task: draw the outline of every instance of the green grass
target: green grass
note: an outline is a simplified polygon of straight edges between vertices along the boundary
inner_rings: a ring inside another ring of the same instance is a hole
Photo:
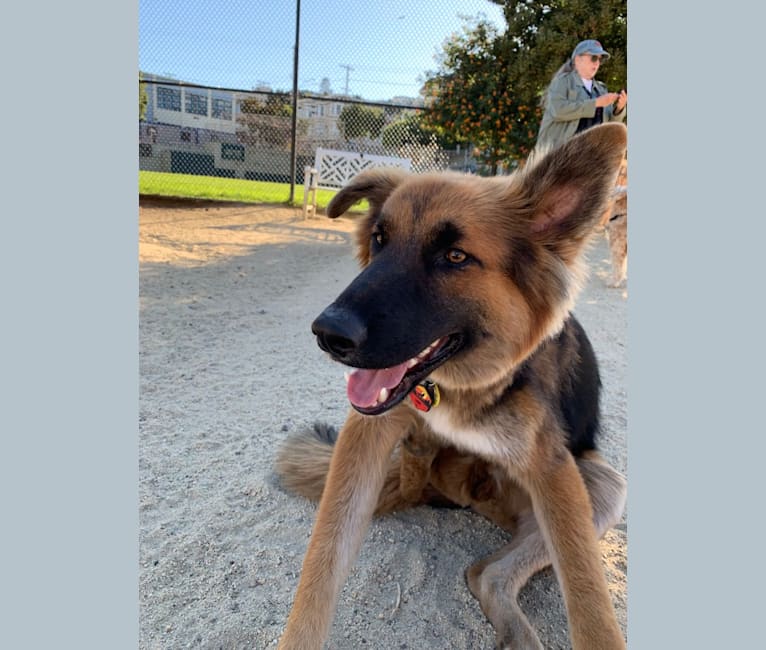
[[[287,204],[289,199],[290,184],[278,183],[171,173],[146,171],[139,171],[139,193],[143,195],[153,195],[186,198],[241,202]],[[317,208],[325,208],[336,191],[318,189],[317,194]],[[293,204],[299,206],[303,205],[304,185],[296,183]]]

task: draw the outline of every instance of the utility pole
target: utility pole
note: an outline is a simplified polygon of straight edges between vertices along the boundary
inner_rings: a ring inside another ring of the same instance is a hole
[[[353,71],[353,67],[349,65],[344,65],[342,64],[339,66],[346,69],[346,75],[344,95],[348,96],[349,88],[349,74],[352,69]]]

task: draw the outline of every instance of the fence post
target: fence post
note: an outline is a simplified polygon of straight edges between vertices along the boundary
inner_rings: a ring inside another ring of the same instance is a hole
[[[303,218],[305,219],[309,216],[316,216],[317,200],[316,193],[318,185],[318,170],[307,165],[304,169],[304,186],[303,209]],[[312,199],[309,205],[309,194]]]

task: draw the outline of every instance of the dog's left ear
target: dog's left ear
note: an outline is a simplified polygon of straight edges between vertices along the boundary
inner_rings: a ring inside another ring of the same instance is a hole
[[[595,226],[612,200],[617,175],[627,147],[627,129],[621,124],[614,123],[593,127],[546,154],[523,170],[519,186],[514,187],[514,202],[521,200],[529,211],[528,223],[529,237],[557,253],[566,262],[571,262],[579,253],[583,244],[593,233]]]

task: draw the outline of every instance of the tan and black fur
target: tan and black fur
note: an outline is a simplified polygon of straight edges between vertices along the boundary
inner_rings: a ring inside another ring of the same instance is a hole
[[[448,173],[414,176],[395,170],[374,170],[357,175],[331,202],[327,214],[335,218],[364,197],[371,207],[357,228],[357,255],[364,270],[311,325],[319,344],[333,359],[358,370],[349,382],[350,413],[336,439],[307,436],[289,439],[279,454],[278,469],[286,486],[299,493],[321,499],[293,607],[279,646],[284,650],[321,648],[327,636],[339,592],[356,557],[371,516],[409,505],[445,501],[473,508],[513,533],[511,544],[467,569],[468,585],[496,630],[499,648],[539,648],[541,643],[515,601],[519,590],[533,573],[552,563],[564,595],[572,644],[576,650],[624,648],[625,644],[609,596],[597,546],[597,539],[620,518],[625,502],[625,480],[602,460],[597,451],[600,381],[595,356],[586,335],[570,311],[586,274],[583,252],[607,206],[626,144],[626,130],[621,124],[596,126],[529,164],[511,177],[487,179]],[[441,403],[427,412],[415,409],[406,396],[426,378],[440,387]]]

